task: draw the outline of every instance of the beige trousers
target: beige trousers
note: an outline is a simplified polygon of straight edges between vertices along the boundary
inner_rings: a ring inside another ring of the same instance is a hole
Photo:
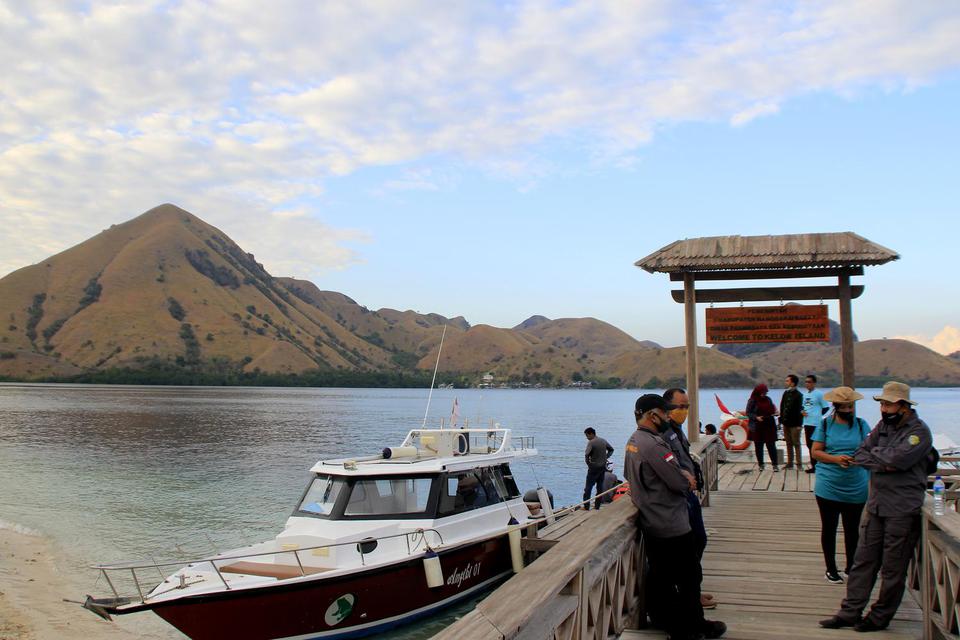
[[[795,463],[794,456],[796,456],[796,464],[798,467],[802,465],[802,451],[801,446],[803,429],[802,426],[784,426],[784,438],[786,443],[787,459],[787,465],[792,465]]]

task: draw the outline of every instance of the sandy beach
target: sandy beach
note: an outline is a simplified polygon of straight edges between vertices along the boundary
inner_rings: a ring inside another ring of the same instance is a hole
[[[0,525],[0,640],[55,640],[67,638],[82,638],[86,640],[120,640],[138,638],[165,640],[184,637],[151,614],[109,622],[101,620],[75,603],[64,602],[64,598],[80,600],[93,583],[92,574],[84,577],[67,574],[58,568],[58,558],[62,557],[53,543],[42,535],[25,529]]]

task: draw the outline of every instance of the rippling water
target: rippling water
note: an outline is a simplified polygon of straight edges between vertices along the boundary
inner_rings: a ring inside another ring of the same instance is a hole
[[[92,562],[171,556],[180,547],[202,553],[269,538],[279,531],[305,486],[309,469],[319,458],[374,454],[385,446],[399,444],[409,429],[421,427],[426,405],[427,390],[154,387],[0,384],[0,526],[30,528],[51,537],[66,554],[65,567],[77,573]],[[622,469],[622,447],[633,429],[632,408],[639,391],[508,390],[436,390],[433,398],[428,427],[449,416],[454,397],[459,399],[462,418],[487,427],[493,419],[518,435],[534,435],[540,454],[535,461],[513,465],[521,490],[535,487],[538,481],[551,490],[560,504],[576,501],[582,492],[584,428],[591,425],[616,448],[614,463]],[[921,415],[935,432],[945,433],[960,443],[960,389],[915,389]],[[701,393],[702,422],[720,419],[710,389]],[[743,407],[749,393],[746,389],[717,391],[728,407]],[[861,401],[861,414],[872,424],[880,416],[875,401]]]

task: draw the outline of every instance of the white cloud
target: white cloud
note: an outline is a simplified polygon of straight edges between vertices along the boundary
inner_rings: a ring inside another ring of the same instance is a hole
[[[544,151],[555,141],[579,146],[588,162],[625,164],[662,126],[704,119],[741,126],[801,94],[825,91],[851,96],[864,89],[905,90],[933,81],[960,61],[960,4],[909,0],[858,0],[846,2],[696,3],[532,0],[508,4],[362,1],[321,3],[278,0],[267,9],[252,0],[217,0],[203,3],[94,2],[84,6],[55,2],[22,2],[0,7],[0,59],[5,61],[0,96],[0,224],[13,230],[0,257],[0,273],[39,259],[117,221],[165,201],[177,202],[217,225],[240,222],[281,229],[293,219],[269,212],[305,212],[294,220],[321,224],[322,210],[317,203],[326,182],[364,167],[417,162],[418,170],[384,187],[429,189],[437,183],[426,164],[437,158],[454,158],[508,177],[527,187],[552,166]],[[300,264],[333,269],[358,258],[352,250],[338,248],[355,236],[325,228],[326,243],[298,248]],[[266,232],[251,245],[273,270],[292,255],[282,234]]]
[[[897,338],[908,340],[927,347],[943,355],[948,355],[960,350],[960,328],[948,325],[933,337],[921,335],[896,336]]]

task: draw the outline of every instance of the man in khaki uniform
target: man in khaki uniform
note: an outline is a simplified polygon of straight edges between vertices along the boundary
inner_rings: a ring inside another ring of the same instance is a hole
[[[870,491],[854,562],[847,579],[846,597],[836,615],[819,623],[826,628],[854,627],[855,631],[870,632],[886,629],[898,609],[904,592],[907,569],[921,532],[921,511],[926,492],[928,467],[933,460],[932,437],[929,429],[913,408],[917,403],[910,399],[910,386],[892,381],[884,385],[881,394],[873,398],[880,402],[881,420],[854,454],[854,463],[870,470]],[[879,573],[881,580],[880,592],[868,615],[861,618]]]
[[[722,622],[705,620],[700,599],[702,573],[695,536],[691,529],[686,494],[696,488],[696,481],[692,474],[681,468],[676,456],[660,435],[670,427],[667,412],[673,408],[660,395],[646,394],[638,399],[635,406],[637,429],[628,441],[625,456],[625,475],[630,485],[631,500],[638,509],[637,519],[638,527],[642,533],[650,568],[649,584],[660,585],[653,596],[657,603],[653,609],[672,640],[697,640],[701,638],[719,638],[726,632],[726,625]]]

